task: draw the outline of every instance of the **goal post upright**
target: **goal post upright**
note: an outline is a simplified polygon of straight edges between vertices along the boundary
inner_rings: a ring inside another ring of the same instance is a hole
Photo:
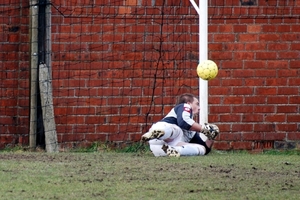
[[[190,0],[191,3],[198,14],[199,16],[199,63],[202,61],[207,60],[208,50],[208,0],[199,0],[199,5],[198,7],[194,0]],[[208,122],[208,81],[199,78],[199,101],[200,105],[199,122],[201,124],[205,124],[203,123]]]

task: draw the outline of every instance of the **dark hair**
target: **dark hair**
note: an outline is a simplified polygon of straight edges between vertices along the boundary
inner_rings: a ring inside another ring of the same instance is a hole
[[[196,98],[193,94],[187,93],[185,93],[181,95],[178,99],[177,104],[188,103],[188,102],[191,103],[195,100],[193,99]]]

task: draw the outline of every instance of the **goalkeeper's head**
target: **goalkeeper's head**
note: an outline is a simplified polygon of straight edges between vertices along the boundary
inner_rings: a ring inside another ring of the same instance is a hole
[[[190,104],[192,108],[192,111],[194,115],[199,113],[200,108],[198,99],[197,99],[195,95],[189,93],[185,93],[183,94],[178,98],[177,105],[179,104],[186,103]]]
[[[176,105],[184,103],[194,103],[192,102],[196,99],[195,95],[189,93],[185,93],[181,95],[180,95],[176,104]]]

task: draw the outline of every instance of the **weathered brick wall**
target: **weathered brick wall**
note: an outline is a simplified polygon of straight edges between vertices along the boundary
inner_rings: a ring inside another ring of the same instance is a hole
[[[275,148],[299,148],[299,143],[295,142],[300,139],[300,118],[299,114],[300,92],[299,86],[300,82],[300,63],[299,59],[300,53],[300,39],[299,16],[300,12],[299,1],[257,1],[257,6],[247,6],[239,7],[224,5],[209,10],[218,14],[209,19],[209,58],[216,61],[221,69],[218,78],[210,83],[210,113],[209,117],[210,121],[219,121],[222,132],[215,147],[219,149],[251,149],[272,148],[275,143]]]
[[[88,145],[95,141],[137,141],[153,122],[158,120],[167,113],[175,102],[175,97],[184,92],[198,93],[198,81],[195,71],[198,60],[198,16],[188,0],[175,1],[167,0],[125,0],[121,1],[103,0],[95,5],[84,1],[69,2],[53,0],[52,5],[52,51],[53,93],[58,139],[62,147],[72,147],[78,145]],[[300,6],[298,1],[289,1],[283,5],[280,1],[260,1],[254,6],[241,6],[240,0],[222,1],[211,1],[209,3],[209,58],[217,63],[220,69],[218,77],[209,82],[209,121],[218,124],[222,132],[216,141],[215,148],[224,150],[233,149],[255,149],[268,148],[299,147],[300,134],[299,129],[299,87],[300,81],[299,58],[300,44],[299,39],[300,31],[298,27]],[[24,4],[21,10],[18,4],[14,3],[14,13],[1,17],[1,27],[4,31],[1,35],[1,70],[0,140],[1,148],[10,143],[28,143],[29,78],[28,10]],[[23,27],[12,33],[7,27]],[[3,13],[11,13],[6,6],[1,6]]]

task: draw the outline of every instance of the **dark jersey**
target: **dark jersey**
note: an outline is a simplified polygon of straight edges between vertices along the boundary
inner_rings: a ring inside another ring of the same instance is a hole
[[[192,117],[193,117],[192,109],[190,105],[185,103],[181,104],[179,104],[174,107],[161,121],[163,121],[171,124],[175,124],[181,128],[187,130],[189,130],[191,127],[194,122],[195,124],[195,122]]]

